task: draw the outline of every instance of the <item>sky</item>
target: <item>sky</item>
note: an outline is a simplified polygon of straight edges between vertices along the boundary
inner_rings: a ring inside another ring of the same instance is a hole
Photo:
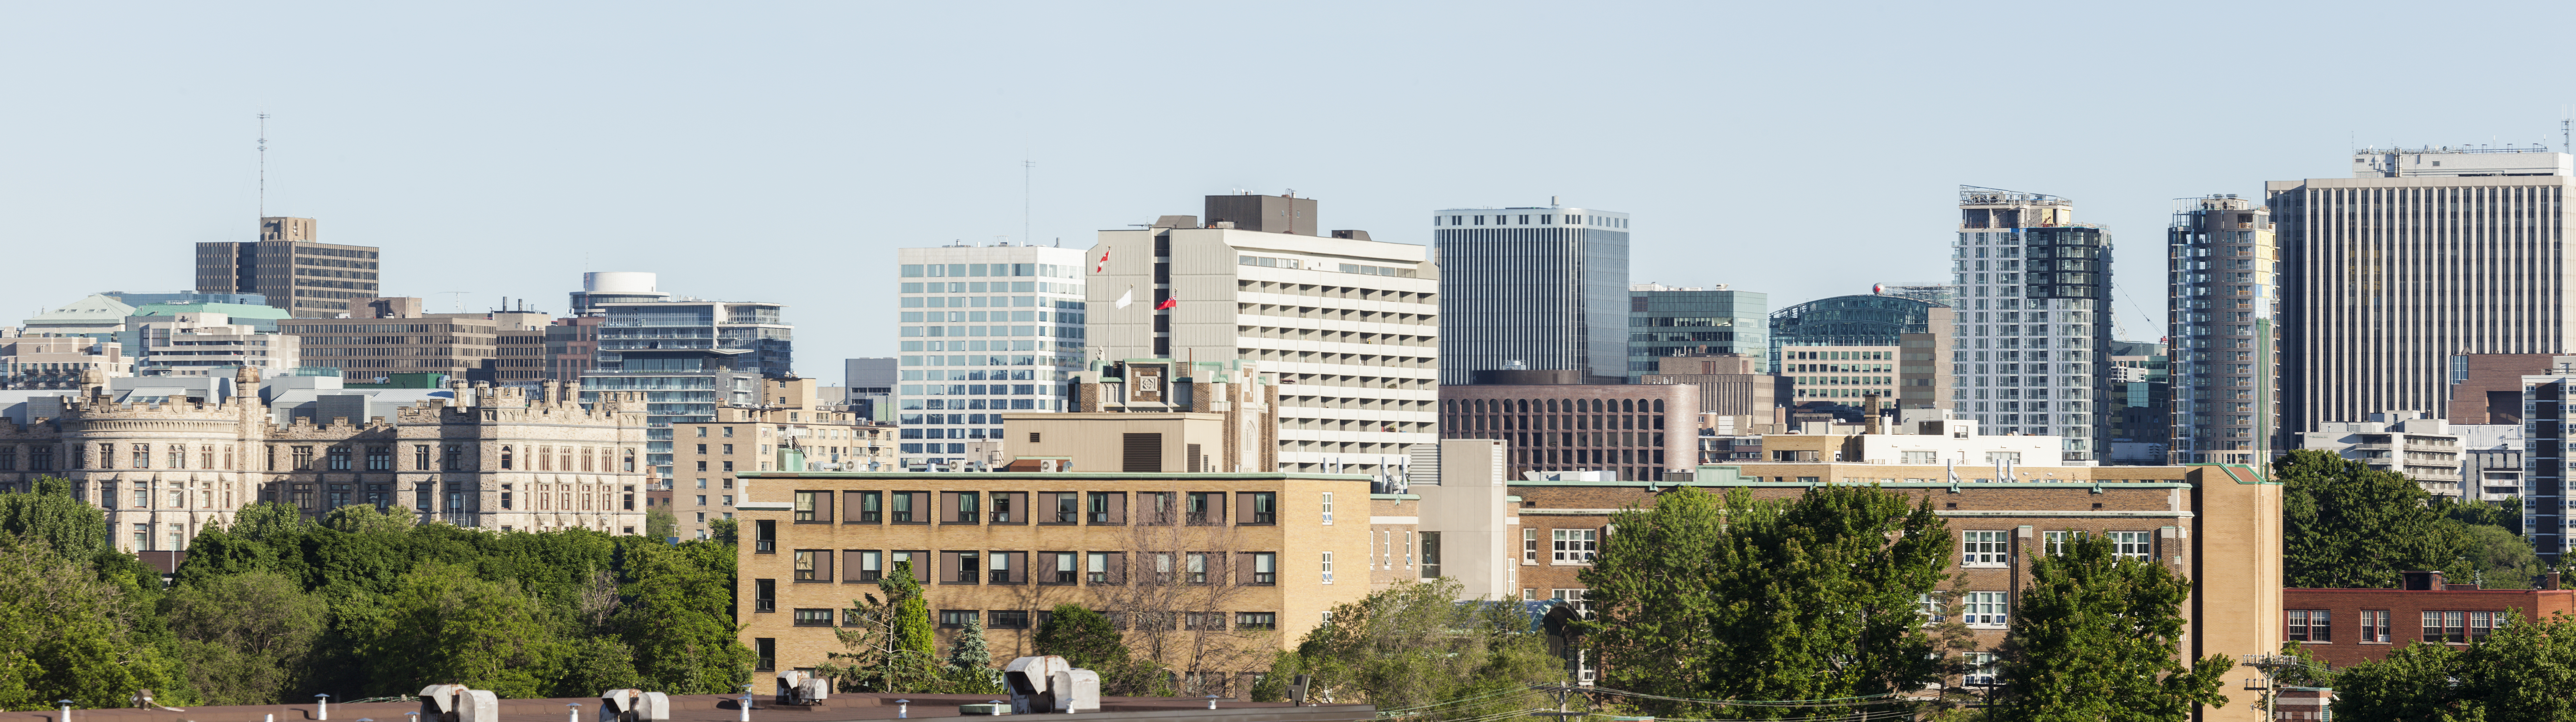
[[[2224,192],[2259,197],[2263,181],[2346,176],[2353,145],[2560,144],[2559,121],[2576,98],[2549,27],[2569,27],[2571,4],[2223,3],[650,3],[45,3],[0,1],[0,259],[0,314],[32,313],[100,291],[189,291],[195,242],[253,240],[260,213],[318,218],[322,241],[383,247],[385,294],[423,297],[436,312],[518,305],[561,313],[584,271],[657,271],[662,290],[705,298],[788,303],[800,374],[841,382],[841,358],[892,354],[893,248],[1004,241],[1088,247],[1097,231],[1200,210],[1200,196],[1244,190],[1318,198],[1323,228],[1368,230],[1376,240],[1428,244],[1431,209],[1561,203],[1632,213],[1632,280],[1766,292],[1772,309],[1890,282],[1943,280],[1959,184],[2061,195],[2113,234],[2121,339],[2161,337],[2163,232],[2175,199]],[[258,115],[269,114],[263,199]]]

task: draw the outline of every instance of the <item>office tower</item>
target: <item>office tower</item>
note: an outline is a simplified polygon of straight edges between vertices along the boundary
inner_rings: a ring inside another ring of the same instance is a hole
[[[1200,362],[1254,360],[1281,385],[1280,470],[1315,473],[1329,467],[1352,473],[1389,475],[1404,464],[1408,446],[1436,441],[1440,268],[1430,263],[1424,246],[1373,242],[1364,231],[1332,231],[1331,237],[1314,235],[1313,199],[1261,196],[1208,196],[1206,225],[1193,216],[1164,216],[1146,229],[1102,231],[1087,258],[1095,261],[1106,254],[1105,271],[1091,275],[1088,298],[1094,311],[1086,330],[1101,359],[1166,358]],[[1133,298],[1127,308],[1117,308],[1121,295]]]
[[[1945,362],[1953,342],[1952,309],[1937,301],[1938,291],[1924,292],[1918,287],[1904,295],[1879,293],[1838,296],[1797,304],[1772,312],[1767,321],[1769,367],[1784,379],[1777,401],[1784,406],[1856,412],[1872,392],[1896,408],[1950,408],[1949,376],[1936,373],[1938,364]]]
[[[898,357],[845,359],[844,364],[845,402],[860,419],[879,422],[893,422],[893,396],[899,375]]]
[[[1685,384],[1699,387],[1698,414],[1732,417],[1720,423],[1731,428],[1739,424],[1769,423],[1774,415],[1777,376],[1760,372],[1762,355],[1729,354],[1657,356],[1658,373],[1641,376],[1636,383],[1644,385]],[[1702,419],[1704,425],[1713,420]]]
[[[1442,439],[1490,439],[1505,442],[1509,478],[1519,478],[1528,471],[1603,471],[1609,480],[1658,481],[1670,470],[1690,469],[1698,464],[1698,417],[1701,407],[1699,383],[1632,384],[1584,384],[1577,370],[1477,371],[1474,384],[1444,384],[1439,387]]]
[[[2108,456],[2108,416],[2102,412],[2102,379],[2107,376],[2111,316],[2106,313],[2111,283],[2111,236],[2099,227],[2074,223],[2072,202],[2063,197],[1963,186],[1960,192],[1961,221],[1954,245],[1954,275],[1960,290],[1953,357],[1954,409],[1979,422],[1985,433],[2061,436],[2064,440],[2062,464],[2091,465]]]
[[[2324,423],[2359,421],[2370,413],[2391,410],[2447,411],[2451,356],[2486,354],[2558,354],[2576,350],[2576,325],[2562,299],[2576,270],[2564,249],[2568,220],[2567,194],[2576,157],[2538,149],[2370,148],[2352,153],[2352,177],[2268,182],[2266,198],[2282,247],[2283,319],[2288,327],[2278,360],[2284,371],[2282,428],[2291,432],[2309,431]]]
[[[2263,464],[2288,447],[2281,423],[2278,317],[2282,295],[2278,268],[2281,255],[2270,210],[2230,194],[2178,199],[2168,234],[2168,329],[2171,376],[2171,463],[2226,463]]]
[[[1633,380],[1662,372],[1658,364],[1659,357],[1740,354],[1756,356],[1755,367],[1750,373],[1763,373],[1762,361],[1768,346],[1768,294],[1733,290],[1725,283],[1706,287],[1678,287],[1646,282],[1629,286],[1627,313],[1628,332],[1625,376]]]
[[[1511,367],[1534,370],[1575,370],[1611,382],[1654,371],[1651,363],[1632,364],[1628,350],[1628,215],[1599,209],[1540,207],[1440,210],[1433,220],[1436,259],[1441,271],[1440,383],[1468,384],[1472,372]]]
[[[350,312],[349,299],[379,297],[380,260],[378,247],[318,243],[318,221],[309,218],[263,217],[258,242],[203,242],[196,244],[196,291],[205,294],[260,294],[268,305],[290,311],[296,318],[327,318]]]
[[[1085,305],[1082,250],[996,243],[992,245],[897,249],[899,295],[898,358],[900,378],[894,382],[895,419],[901,426],[897,459],[904,468],[953,467],[968,458],[970,442],[978,444],[978,459],[991,458],[1002,442],[1002,412],[1062,411],[1066,376],[1083,362]]]
[[[2171,401],[2172,374],[2166,346],[2160,342],[2110,341],[2111,366],[2104,407],[2111,418],[2111,463],[2123,465],[2158,465],[2170,463],[2174,418]]]
[[[424,314],[420,298],[354,298],[341,302],[354,309],[349,318],[291,318],[277,320],[279,334],[297,337],[304,366],[338,368],[343,379],[364,380],[402,372],[443,373],[456,380],[490,382],[497,353],[497,322],[481,318],[457,318],[458,314]]]

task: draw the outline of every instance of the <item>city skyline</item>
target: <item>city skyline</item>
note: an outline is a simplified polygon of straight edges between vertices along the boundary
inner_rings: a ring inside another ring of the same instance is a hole
[[[1623,209],[1639,218],[1633,278],[1683,286],[1722,284],[1768,294],[1774,307],[1865,290],[1867,280],[1928,278],[1943,258],[1924,233],[1951,215],[1949,189],[1966,184],[2068,196],[2115,234],[2141,240],[2165,227],[2170,199],[2216,192],[2258,196],[2263,180],[2339,176],[2347,146],[2558,142],[2559,97],[2422,65],[2283,86],[2241,112],[2174,118],[2164,110],[2178,46],[2224,68],[2282,67],[2350,44],[2369,6],[2325,19],[2289,7],[2232,9],[2230,24],[2092,8],[2058,19],[2060,30],[2101,36],[2050,76],[2094,99],[2099,124],[1947,110],[1980,68],[2018,61],[2007,45],[1947,41],[1986,31],[1976,19],[1903,6],[1820,31],[1769,33],[1718,46],[1688,40],[1692,27],[1821,27],[1807,8],[1662,5],[1608,9],[1594,19],[1629,31],[1592,51],[1547,57],[1494,54],[1492,48],[1559,43],[1558,31],[1517,21],[1514,14],[1324,4],[1292,18],[1230,7],[1175,14],[1129,9],[1030,8],[976,24],[991,52],[960,55],[944,33],[849,46],[847,30],[876,23],[953,28],[957,9],[785,6],[715,19],[645,8],[606,23],[581,5],[530,9],[497,26],[471,13],[417,17],[371,8],[261,13],[185,7],[142,19],[76,6],[32,7],[16,19],[35,31],[0,56],[51,72],[11,80],[10,97],[51,111],[0,120],[21,143],[4,184],[23,264],[69,265],[83,247],[250,240],[261,206],[258,114],[268,113],[265,214],[320,219],[331,242],[382,247],[396,262],[382,293],[426,298],[435,311],[482,310],[505,296],[555,302],[578,271],[660,271],[668,285],[710,298],[763,298],[819,321],[829,306],[891,304],[892,288],[779,282],[794,277],[860,277],[891,248],[1007,240],[1077,248],[1171,199],[1244,190],[1319,198],[1381,241],[1429,245],[1419,208],[1562,203]],[[1293,60],[1314,83],[1290,102],[1309,108],[1362,107],[1367,113],[1295,112],[1216,123],[1122,110],[1141,88],[1224,88],[1233,72],[1095,39],[1186,35],[1213,27],[1267,27],[1245,38],[1244,58]],[[1443,113],[1430,80],[1470,71],[1611,98],[1622,110],[1601,115]],[[24,310],[111,288],[169,293],[189,286],[185,258],[146,258],[116,281],[36,273],[11,297]],[[868,317],[808,326],[803,375],[829,376],[833,359],[892,355],[894,320]],[[2162,304],[2133,290],[2162,286],[2157,243],[2121,247],[2120,339],[2155,340]],[[2380,103],[2385,86],[2442,86],[2445,103]],[[1540,154],[1523,151],[1530,136],[1583,139],[1578,149]],[[2537,46],[2480,49],[2493,62],[2540,61]],[[1871,177],[1865,195],[1818,201],[1859,173]],[[1295,154],[1245,140],[1265,134],[1300,138]],[[637,263],[658,254],[693,258],[686,267]],[[1176,147],[1241,149],[1171,160]],[[293,45],[238,42],[269,35],[299,38]],[[776,253],[808,261],[781,270]]]

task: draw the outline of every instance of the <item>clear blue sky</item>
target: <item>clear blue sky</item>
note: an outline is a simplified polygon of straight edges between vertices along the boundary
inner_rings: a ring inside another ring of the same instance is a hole
[[[1319,197],[1324,227],[1368,229],[1376,239],[1427,244],[1431,208],[1563,202],[1634,213],[1633,280],[1768,291],[1775,307],[1896,281],[1941,279],[1959,183],[2063,195],[2115,234],[2124,339],[2161,336],[2162,231],[2172,199],[2209,193],[2259,194],[2262,180],[2344,176],[2348,144],[2557,143],[2561,107],[2574,102],[2562,40],[2570,5],[2059,3],[1167,3],[505,3],[10,3],[0,6],[0,233],[7,269],[0,314],[8,320],[100,290],[175,291],[192,285],[191,243],[253,237],[256,113],[270,113],[268,212],[319,218],[324,241],[384,246],[387,292],[482,311],[506,295],[558,313],[583,270],[656,270],[669,292],[791,304],[801,373],[839,382],[841,357],[890,353],[890,248],[1022,236],[1022,160],[1035,161],[1032,237],[1087,247],[1094,231],[1198,210],[1199,195],[1243,189]]]

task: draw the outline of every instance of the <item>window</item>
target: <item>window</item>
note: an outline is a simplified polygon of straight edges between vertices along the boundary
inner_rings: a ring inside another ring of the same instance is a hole
[[[1320,583],[1327,585],[1334,584],[1334,552],[1324,550],[1321,554],[1320,571]]]
[[[294,446],[290,448],[292,469],[298,471],[313,470],[313,446]],[[504,458],[503,469],[509,468],[508,461],[508,447],[503,447]]]
[[[1967,531],[1962,533],[1962,549],[1961,566],[1984,567],[1998,567],[2006,565],[2008,560],[2007,531]]]
[[[859,550],[845,553],[851,562],[850,566],[853,573],[847,581],[872,583],[883,579],[883,553],[875,550]]]
[[[366,464],[366,471],[393,471],[393,449],[388,446],[372,446],[367,449]]]
[[[2150,533],[2141,531],[2127,532],[2114,531],[2108,533],[2115,546],[2115,552],[2119,557],[2143,560],[2153,557],[2153,548]]]
[[[755,553],[774,553],[777,539],[775,520],[756,520]]]
[[[132,444],[132,463],[130,468],[141,469],[151,468],[152,449],[149,444]],[[337,468],[346,469],[345,463]]]
[[[829,582],[833,580],[831,567],[832,553],[828,550],[795,550],[793,556],[794,580],[800,582]]]
[[[1940,593],[1925,593],[1918,595],[1916,605],[1919,615],[1924,619],[1926,624],[1946,622],[1947,613],[1942,602]]]
[[[2043,533],[2044,548],[2049,555],[2062,555],[2066,553],[2069,540],[2080,542],[2085,537],[2086,532],[2079,530],[2071,531],[2051,531]]]
[[[1576,613],[1585,617],[1589,618],[1588,594],[1586,589],[1566,589],[1560,588],[1551,590],[1551,599],[1563,602],[1571,606]]]
[[[1272,492],[1242,492],[1242,507],[1245,511],[1245,516],[1240,520],[1240,524],[1255,525],[1271,525],[1277,522],[1276,494]]]
[[[1277,580],[1276,569],[1276,553],[1244,553],[1244,577],[1238,581],[1244,584],[1262,586],[1275,585]]]
[[[754,644],[756,659],[756,671],[775,671],[776,646],[774,638],[756,638]]]
[[[1963,686],[1976,687],[1986,687],[1995,686],[1998,669],[1998,655],[1994,653],[1982,652],[1965,653],[1966,671],[1962,681]]]
[[[503,445],[500,449],[500,468],[506,470],[513,468],[514,460],[513,447]],[[295,447],[297,455],[299,469],[309,468],[310,447]]]
[[[951,571],[942,581],[947,583],[964,584],[974,584],[981,581],[980,570],[981,553],[974,551],[950,551],[944,553],[945,567]]]
[[[1122,492],[1090,492],[1088,498],[1087,514],[1089,523],[1107,525],[1125,523],[1125,498]]]
[[[328,469],[334,471],[346,471],[352,468],[351,450],[345,446],[333,446],[328,448]]]
[[[1123,584],[1121,565],[1123,561],[1123,554],[1114,552],[1092,552],[1087,554],[1085,572],[1087,584]]]
[[[799,608],[793,610],[793,626],[833,626],[833,614],[831,609],[819,609]]]
[[[775,581],[768,579],[757,579],[755,583],[754,611],[758,613],[771,613],[775,611]]]
[[[1441,551],[1441,532],[1420,532],[1421,552],[1420,577],[1426,579],[1436,579],[1440,577]]]
[[[1018,514],[1019,510],[1026,507],[1026,492],[993,492],[990,499],[989,522],[996,524],[1026,523],[1026,517]]]
[[[1221,525],[1225,522],[1224,497],[1223,492],[1190,492],[1187,496],[1186,523],[1192,525]]]
[[[1537,528],[1523,528],[1522,533],[1522,565],[1535,565],[1539,563],[1540,548]]]
[[[827,523],[830,519],[828,503],[830,492],[804,491],[797,491],[793,493],[794,503],[794,521],[802,523],[819,521]]]
[[[2424,611],[2422,615],[2424,628],[2423,641],[2435,643],[2467,643],[2486,638],[2495,628],[2502,626],[2507,618],[2507,612],[2467,611]]]
[[[1270,612],[1238,612],[1235,623],[1237,630],[1256,630],[1267,631],[1276,629],[1276,613]]]
[[[939,627],[944,628],[963,628],[967,626],[977,618],[978,612],[974,610],[940,610],[939,615]]]
[[[2008,623],[2008,607],[2007,594],[2003,592],[1968,592],[1962,608],[1963,622],[1973,627],[2002,627]]]
[[[2331,610],[2312,610],[2296,609],[2285,610],[2286,620],[2286,638],[2290,641],[2314,643],[2332,643]]]
[[[430,445],[416,444],[414,448],[414,470],[420,470],[425,471],[430,469],[431,461]]]
[[[1209,554],[1203,553],[1190,553],[1186,555],[1185,583],[1196,585],[1203,585],[1208,583],[1211,563]]]
[[[1939,463],[1937,451],[1903,451],[1901,463],[1911,465],[1929,465]]]
[[[989,612],[987,628],[994,629],[1023,629],[1030,628],[1030,614],[1025,610],[994,610]]]
[[[916,500],[927,494],[924,492],[895,492],[892,499],[891,519],[892,523],[913,523],[924,520],[917,517],[915,508]]]
[[[1330,525],[1334,523],[1334,496],[1332,492],[1322,492],[1321,497],[1321,525]]]
[[[981,495],[977,492],[965,491],[963,492],[941,492],[942,522],[953,524],[976,524],[980,518]]]
[[[1207,630],[1222,631],[1226,629],[1226,614],[1221,612],[1187,612],[1182,615],[1185,629],[1194,630]]]
[[[880,523],[882,519],[883,493],[874,491],[848,492],[850,506],[846,520],[852,523]]]
[[[1598,530],[1590,529],[1556,529],[1550,530],[1553,547],[1553,562],[1559,564],[1589,564],[1594,560],[1597,550]]]
[[[1040,555],[1039,584],[1072,584],[1077,582],[1079,575],[1077,554],[1071,552],[1042,552]]]
[[[2366,643],[2390,643],[2390,612],[2386,610],[2364,610],[2359,612],[2359,641]]]
[[[993,584],[1018,584],[1026,582],[1026,552],[993,551],[988,554],[989,572],[989,582]]]

